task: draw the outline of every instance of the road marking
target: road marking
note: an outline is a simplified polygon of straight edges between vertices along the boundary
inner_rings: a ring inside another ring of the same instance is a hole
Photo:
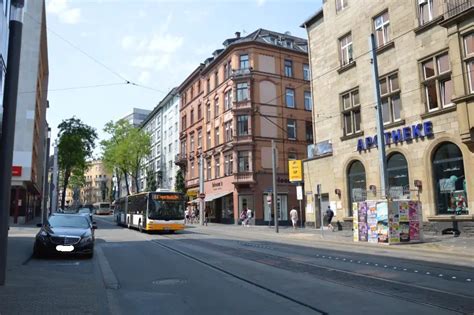
[[[96,247],[96,253],[98,257],[98,261],[101,271],[102,271],[102,275],[105,287],[108,289],[113,289],[115,290],[119,288],[119,283],[114,273],[111,268],[109,263],[100,245]]]

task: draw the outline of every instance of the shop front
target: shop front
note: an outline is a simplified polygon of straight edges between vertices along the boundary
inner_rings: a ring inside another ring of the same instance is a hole
[[[386,146],[388,185],[387,194],[391,200],[413,200],[421,203],[423,225],[425,231],[438,233],[459,232],[469,234],[474,224],[474,152],[460,140],[456,130],[445,129],[448,125],[439,123],[434,118],[433,121],[416,122],[408,126],[404,126],[385,132]],[[321,185],[321,194],[327,194],[336,216],[333,220],[338,221],[347,228],[351,227],[348,223],[353,221],[353,204],[371,200],[378,200],[385,195],[381,190],[379,164],[379,154],[374,138],[370,136],[352,140],[353,147],[342,146],[334,149],[338,154],[304,160],[305,189],[306,195],[314,196],[308,209],[319,209],[316,185]]]
[[[228,224],[232,224],[235,222],[234,217],[234,187],[231,177],[224,177],[204,182],[205,200],[205,207],[208,212],[209,218],[211,222]]]

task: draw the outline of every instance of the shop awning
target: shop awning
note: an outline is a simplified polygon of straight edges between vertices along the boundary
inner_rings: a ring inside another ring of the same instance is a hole
[[[206,195],[205,200],[205,202],[214,201],[212,200],[218,199],[225,196],[234,193],[231,191],[227,191],[229,192],[221,192],[213,194]]]

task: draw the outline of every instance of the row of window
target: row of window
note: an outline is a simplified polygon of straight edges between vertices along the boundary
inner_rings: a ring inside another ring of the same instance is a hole
[[[430,22],[438,16],[439,16],[439,9],[442,4],[439,0],[415,0],[417,8],[417,14],[419,25],[421,26],[425,25]],[[386,17],[384,13],[374,18],[374,27],[375,31],[381,33],[376,36],[382,40],[386,34],[384,34],[384,30],[388,27],[388,14]],[[335,0],[336,13],[345,10],[348,6],[348,0]],[[458,3],[454,4],[458,6],[462,4]]]
[[[205,171],[205,176],[206,180],[210,180],[214,178],[218,178],[222,176],[227,176],[232,175],[234,171],[233,156],[233,152],[228,152],[223,154],[224,160],[224,165],[223,163],[224,171],[221,176],[221,156],[216,154],[213,158],[214,162],[214,168],[212,168],[211,163],[211,158],[207,158],[204,165]],[[237,151],[237,172],[250,172],[250,151]],[[197,170],[198,164],[198,160],[190,160],[189,163],[188,172],[189,178],[195,178],[198,174]],[[211,170],[214,169],[214,172]]]
[[[420,64],[422,91],[422,96],[426,105],[426,111],[431,112],[443,109],[452,106],[453,86],[451,75],[451,69],[448,52],[443,52],[423,60]],[[401,120],[402,105],[400,96],[401,92],[398,72],[393,72],[379,78],[382,104],[382,115],[384,124],[389,124]],[[344,135],[350,135],[361,131],[361,107],[359,97],[359,90],[356,88],[341,94],[341,110]],[[467,71],[469,93],[474,93],[474,32],[463,38],[465,59],[464,60]]]
[[[246,70],[250,69],[250,62],[248,54],[243,54],[239,56],[239,70]],[[293,65],[293,61],[290,59],[284,59],[284,75],[287,77],[294,77]],[[194,85],[191,85],[188,91],[183,92],[183,104],[187,104],[191,100],[197,95],[194,91]],[[228,60],[223,66],[223,73],[224,81],[230,77],[232,73],[231,64]],[[309,81],[310,79],[310,71],[309,64],[303,64],[303,79]],[[219,80],[219,72],[217,69],[214,73],[214,82],[213,89],[217,88],[221,82]],[[211,79],[209,76],[206,80],[206,89],[207,93],[211,93]],[[201,93],[201,85],[199,79],[197,82],[197,94]],[[237,93],[239,93],[239,86],[237,86]],[[237,99],[239,102],[239,95],[237,95]]]

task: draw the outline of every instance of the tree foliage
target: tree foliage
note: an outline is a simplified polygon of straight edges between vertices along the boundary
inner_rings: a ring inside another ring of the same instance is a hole
[[[185,193],[186,191],[185,184],[185,180],[184,176],[183,171],[180,167],[177,171],[176,175],[175,188],[176,191],[179,192]]]
[[[151,151],[151,137],[144,131],[134,127],[124,119],[117,122],[108,122],[105,126],[104,131],[110,135],[110,139],[101,141],[103,155],[102,159],[107,169],[123,176],[125,180],[127,188],[127,194],[130,194],[130,186],[127,179],[129,175],[133,178],[135,186],[137,192],[139,192],[139,186],[138,179],[140,170],[142,166],[143,159],[149,155]],[[120,182],[117,184],[120,186]]]
[[[92,158],[93,151],[95,147],[95,140],[98,138],[95,129],[85,124],[79,119],[75,117],[72,117],[61,122],[58,126],[59,131],[58,136],[59,140],[58,147],[58,156],[59,168],[63,175],[63,190],[61,204],[62,209],[65,205],[66,189],[68,187],[70,178],[73,173],[79,174],[82,171],[86,169],[88,159]]]

